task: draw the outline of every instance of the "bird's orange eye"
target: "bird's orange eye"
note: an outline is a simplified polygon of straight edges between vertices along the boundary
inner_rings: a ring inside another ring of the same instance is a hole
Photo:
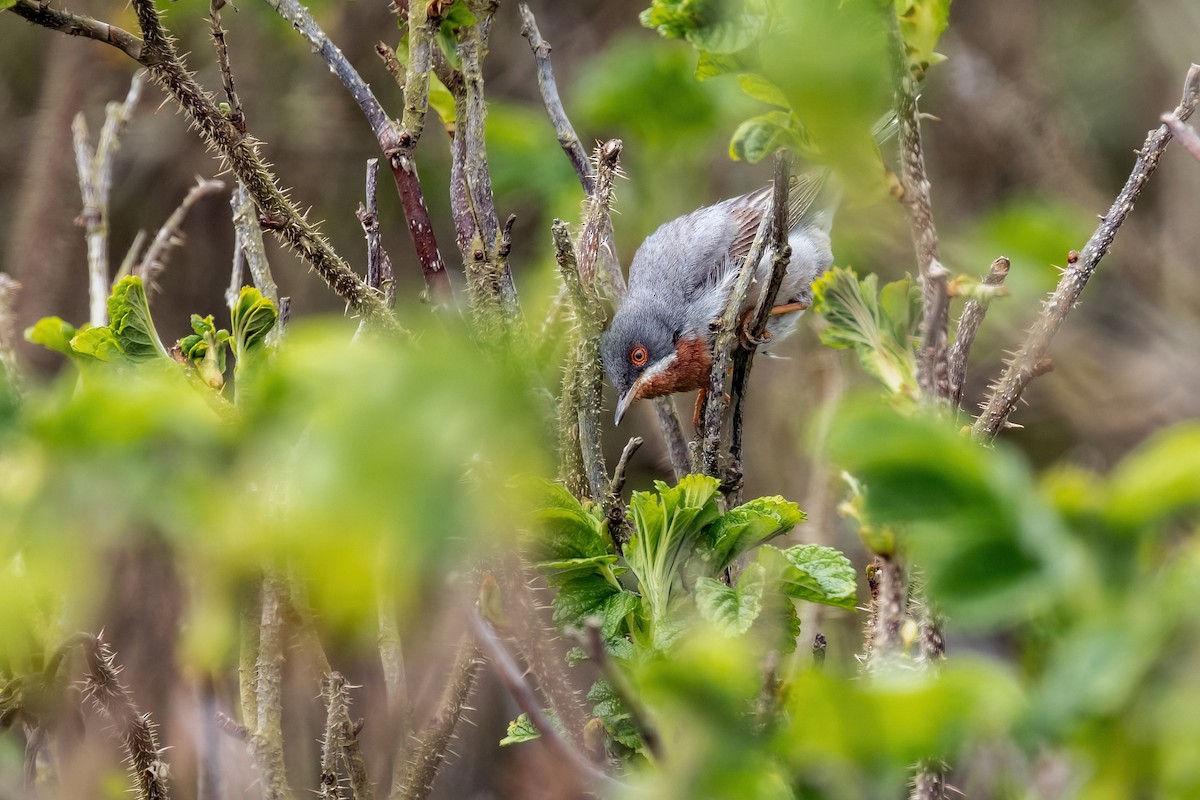
[[[638,344],[631,349],[629,356],[630,363],[636,367],[641,367],[645,366],[648,360],[648,351],[644,345]]]

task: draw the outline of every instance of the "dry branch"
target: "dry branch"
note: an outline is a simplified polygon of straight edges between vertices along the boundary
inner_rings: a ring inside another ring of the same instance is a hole
[[[1200,135],[1192,126],[1188,125],[1174,114],[1164,114],[1161,119],[1168,127],[1173,135],[1185,149],[1196,159],[1200,161]]]
[[[403,784],[404,766],[408,753],[412,711],[401,641],[397,625],[394,605],[395,599],[390,592],[381,589],[378,602],[378,644],[389,713],[389,732],[394,742],[392,750],[392,784]]]
[[[978,439],[991,440],[1008,424],[1008,418],[1029,382],[1044,369],[1046,353],[1053,338],[1078,300],[1084,288],[1104,256],[1158,164],[1164,149],[1173,136],[1165,123],[1149,133],[1140,151],[1132,172],[1108,212],[1079,255],[1064,271],[1056,288],[1000,379],[993,385],[980,415],[973,426],[973,433]],[[1187,73],[1179,105],[1173,115],[1183,123],[1190,118],[1200,100],[1200,65],[1193,64]]]
[[[420,734],[400,780],[393,782],[390,800],[423,800],[432,789],[434,780],[446,757],[446,753],[475,682],[482,663],[479,657],[479,651],[472,636],[466,635],[462,640],[437,709],[433,718]]]
[[[16,298],[22,285],[5,273],[0,272],[0,401],[4,400],[4,394],[8,393],[8,401],[15,403],[20,396],[22,384],[21,374],[15,352],[15,319],[14,310]]]
[[[351,308],[385,329],[397,332],[401,330],[379,296],[366,286],[288,198],[262,160],[254,141],[240,132],[224,115],[187,69],[151,0],[132,0],[143,38],[140,44],[129,33],[85,16],[54,8],[38,0],[18,0],[11,10],[32,23],[68,34],[86,36],[121,49],[148,69],[151,75],[176,101],[200,131],[203,138],[220,153],[225,163],[246,186],[258,209],[260,225],[272,231],[314,268],[331,289],[349,304]]]
[[[264,800],[291,800],[294,796],[287,782],[283,751],[281,682],[284,659],[284,612],[288,599],[288,591],[284,578],[273,571],[262,580],[261,611],[257,652],[255,691],[256,725],[251,734],[250,749],[256,764],[261,772]]]
[[[255,210],[249,193],[244,184],[239,181],[238,187],[232,194],[230,203],[233,211],[233,223],[241,243],[242,251],[254,285],[264,296],[281,308],[281,299],[267,260],[262,233],[255,217]]]
[[[918,78],[909,66],[906,47],[896,14],[889,5],[886,12],[895,107],[899,128],[902,197],[907,213],[917,259],[923,295],[922,342],[918,358],[918,382],[926,403],[939,402],[948,396],[946,357],[949,299],[947,289],[949,272],[940,261],[938,237],[933,218],[929,182],[926,174],[919,121],[918,100]]]
[[[390,258],[382,246],[377,198],[377,185],[378,159],[369,159],[367,163],[366,180],[366,203],[360,205],[357,214],[365,235],[367,247],[367,266],[366,283],[372,288],[383,292],[386,304],[394,308],[395,298],[395,283],[392,265]]]
[[[948,381],[951,402],[957,407],[961,400],[967,364],[971,348],[988,309],[991,297],[990,293],[980,298],[971,298],[965,305],[956,332],[955,339],[948,352]],[[983,281],[983,286],[995,288],[1002,286],[1010,268],[1010,260],[1002,256],[993,262],[987,275]]]
[[[229,60],[229,52],[225,37],[226,33],[221,24],[220,9],[226,4],[226,0],[210,0],[210,35],[213,40],[224,91],[229,107],[228,117],[235,128],[244,134],[246,130],[246,119],[235,89],[232,71]]]
[[[347,776],[354,800],[373,800],[373,791],[358,741],[361,719],[357,725],[349,716],[350,697],[348,692],[351,687],[340,673],[335,671],[322,676],[321,689],[326,707],[326,724],[322,749],[322,763],[320,797],[332,799],[342,797],[337,765],[340,764]]]

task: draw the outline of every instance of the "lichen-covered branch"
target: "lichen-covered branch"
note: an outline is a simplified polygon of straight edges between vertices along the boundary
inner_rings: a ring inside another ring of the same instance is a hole
[[[989,307],[991,293],[978,298],[973,297],[966,302],[956,332],[954,341],[950,347],[948,355],[948,375],[950,398],[953,404],[957,407],[961,400],[967,364],[972,345]],[[990,293],[1002,286],[1010,268],[1010,260],[1001,256],[993,262],[987,275],[982,282]]]
[[[367,248],[367,269],[366,282],[371,288],[382,291],[389,307],[393,307],[395,302],[395,282],[391,260],[382,245],[377,198],[377,185],[378,159],[369,159],[367,163],[366,180],[366,202],[359,206],[357,215],[364,232]]]
[[[895,109],[899,126],[899,135],[902,197],[907,213],[917,259],[923,295],[922,340],[918,358],[918,381],[924,400],[928,403],[940,402],[949,395],[946,368],[946,347],[949,301],[947,289],[949,272],[940,261],[938,235],[934,223],[928,178],[926,174],[918,112],[918,78],[910,67],[903,35],[894,9],[889,4],[884,11],[887,21]]]
[[[1053,338],[1074,306],[1156,168],[1163,152],[1173,135],[1165,123],[1149,133],[1128,179],[1102,221],[1081,252],[1062,274],[1058,285],[1003,374],[993,386],[973,427],[974,436],[989,441],[1007,424],[1009,417],[1030,381],[1044,369],[1046,353]],[[1194,63],[1187,73],[1181,100],[1173,115],[1184,123],[1190,118],[1200,100],[1200,65]]]
[[[104,122],[95,151],[91,148],[86,120],[82,112],[76,116],[72,128],[77,169],[83,204],[83,208],[79,221],[85,229],[88,259],[90,323],[97,326],[108,324],[107,301],[112,283],[108,267],[108,205],[111,189],[113,162],[121,134],[130,119],[138,101],[143,83],[143,73],[139,72],[133,77],[124,103],[108,103]]]
[[[467,634],[461,642],[441,698],[433,718],[420,734],[399,782],[393,782],[390,800],[423,800],[432,789],[434,780],[446,757],[446,753],[482,665],[474,638]]]
[[[147,286],[153,286],[158,276],[164,268],[170,249],[183,243],[181,228],[185,218],[190,210],[202,197],[225,190],[225,184],[218,180],[205,180],[197,178],[197,184],[190,189],[181,203],[162,225],[137,266],[133,268],[132,274],[141,278]]]
[[[168,764],[162,758],[163,749],[158,744],[154,724],[149,714],[139,712],[128,691],[119,679],[112,649],[98,637],[79,633],[73,640],[83,645],[86,667],[84,693],[113,725],[122,742],[137,797],[141,800],[168,800],[170,795],[167,781],[169,772]]]
[[[256,220],[253,202],[244,184],[239,182],[230,199],[233,215],[233,221],[253,284],[263,295],[279,307],[280,301],[279,293],[268,263],[261,229]]]

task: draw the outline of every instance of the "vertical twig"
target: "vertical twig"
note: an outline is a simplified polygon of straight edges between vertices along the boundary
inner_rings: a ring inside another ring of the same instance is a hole
[[[940,261],[938,237],[933,218],[929,183],[925,168],[917,104],[919,79],[909,65],[906,46],[895,10],[889,4],[885,10],[891,64],[895,106],[899,128],[902,198],[907,212],[922,285],[923,315],[921,326],[922,343],[918,359],[918,380],[925,402],[934,403],[944,400],[949,394],[946,367],[946,347],[949,299],[947,289],[949,272]]]
[[[588,496],[599,502],[604,496],[606,473],[601,452],[597,464],[595,444],[599,435],[599,402],[589,407],[583,396],[583,387],[588,377],[593,377],[599,366],[595,345],[603,322],[595,317],[598,310],[588,289],[580,279],[577,256],[566,223],[556,219],[551,227],[560,275],[568,291],[579,323],[564,377],[558,410],[560,478],[571,493],[579,497]],[[590,438],[587,446],[584,442],[585,435]],[[591,430],[584,432],[585,424]]]
[[[108,324],[107,299],[110,293],[111,283],[108,266],[108,205],[111,188],[113,162],[121,134],[131,117],[140,95],[145,75],[140,71],[134,75],[124,102],[107,104],[105,121],[95,150],[91,148],[86,120],[81,112],[76,116],[72,127],[77,168],[84,207],[78,222],[85,228],[88,257],[90,323],[96,326]]]
[[[1063,273],[1058,285],[999,380],[994,384],[973,427],[973,433],[978,439],[991,440],[1008,424],[1008,418],[1029,382],[1044,370],[1046,352],[1053,338],[1074,306],[1156,168],[1163,152],[1172,137],[1170,130],[1165,124],[1149,132],[1130,175],[1108,212],[1081,252]],[[1189,119],[1200,100],[1200,65],[1193,63],[1186,76],[1181,100],[1173,115],[1181,121]]]
[[[366,280],[368,286],[383,292],[387,305],[393,308],[395,301],[395,282],[390,258],[382,246],[377,198],[377,185],[378,159],[367,160],[366,183],[366,203],[360,204],[357,215],[366,237],[368,262]]]
[[[0,271],[0,400],[6,392],[11,402],[15,404],[21,395],[22,387],[22,378],[15,350],[15,319],[14,310],[16,298],[22,285],[6,274]]]
[[[246,131],[246,120],[237,94],[235,90],[232,71],[229,60],[229,52],[225,37],[226,33],[221,24],[220,10],[226,5],[226,0],[210,0],[210,35],[214,44],[219,68],[222,78],[222,84],[229,109],[227,116],[232,125],[243,135]]]
[[[361,720],[356,725],[349,716],[349,685],[341,674],[335,671],[322,676],[321,689],[326,705],[326,723],[322,748],[322,759],[320,796],[332,800],[342,798],[337,764],[341,764],[347,776],[354,800],[372,800],[374,795],[358,742]]]
[[[957,406],[961,400],[969,354],[977,333],[987,312],[992,295],[1002,286],[1010,268],[1010,260],[1002,256],[993,262],[988,274],[983,281],[986,294],[979,298],[971,298],[966,303],[956,331],[955,339],[950,347],[948,355],[948,378],[951,403]]]
[[[256,724],[250,737],[250,749],[261,772],[264,800],[292,800],[294,796],[287,782],[283,751],[281,682],[284,659],[283,614],[289,597],[285,579],[278,572],[270,571],[262,580],[261,613],[257,653],[255,702],[256,712]]]
[[[901,635],[906,607],[906,587],[902,568],[896,560],[887,556],[878,556],[868,568],[868,578],[871,591],[871,600],[867,615],[863,669],[869,673],[880,671],[900,656],[902,647]]]
[[[256,218],[255,208],[245,184],[240,181],[230,199],[233,214],[233,223],[241,243],[243,254],[254,285],[263,295],[279,307],[281,299],[268,263],[261,229]]]
[[[393,596],[381,586],[378,601],[378,644],[389,713],[389,734],[393,741],[392,755],[393,785],[403,781],[403,766],[407,759],[411,725],[412,712],[401,641],[396,620]]]
[[[446,753],[458,722],[462,715],[482,664],[477,647],[471,635],[466,635],[460,644],[438,707],[432,720],[421,732],[398,782],[393,782],[390,800],[423,800],[432,789],[434,780],[446,757]]]

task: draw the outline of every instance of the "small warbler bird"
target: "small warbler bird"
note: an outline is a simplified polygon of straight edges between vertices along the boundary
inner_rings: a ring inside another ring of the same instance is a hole
[[[714,326],[727,304],[742,262],[749,252],[764,214],[770,205],[772,187],[768,187],[700,209],[662,225],[644,241],[635,254],[629,271],[628,292],[601,341],[603,364],[619,398],[615,416],[618,424],[634,401],[708,387],[713,359]],[[811,302],[810,284],[833,263],[829,234],[834,208],[816,203],[824,182],[825,172],[793,177],[789,195],[788,224],[792,255],[767,327],[767,338],[774,343],[790,334]],[[741,310],[743,316],[753,309],[770,276],[770,257],[765,253],[757,266],[756,279]]]

